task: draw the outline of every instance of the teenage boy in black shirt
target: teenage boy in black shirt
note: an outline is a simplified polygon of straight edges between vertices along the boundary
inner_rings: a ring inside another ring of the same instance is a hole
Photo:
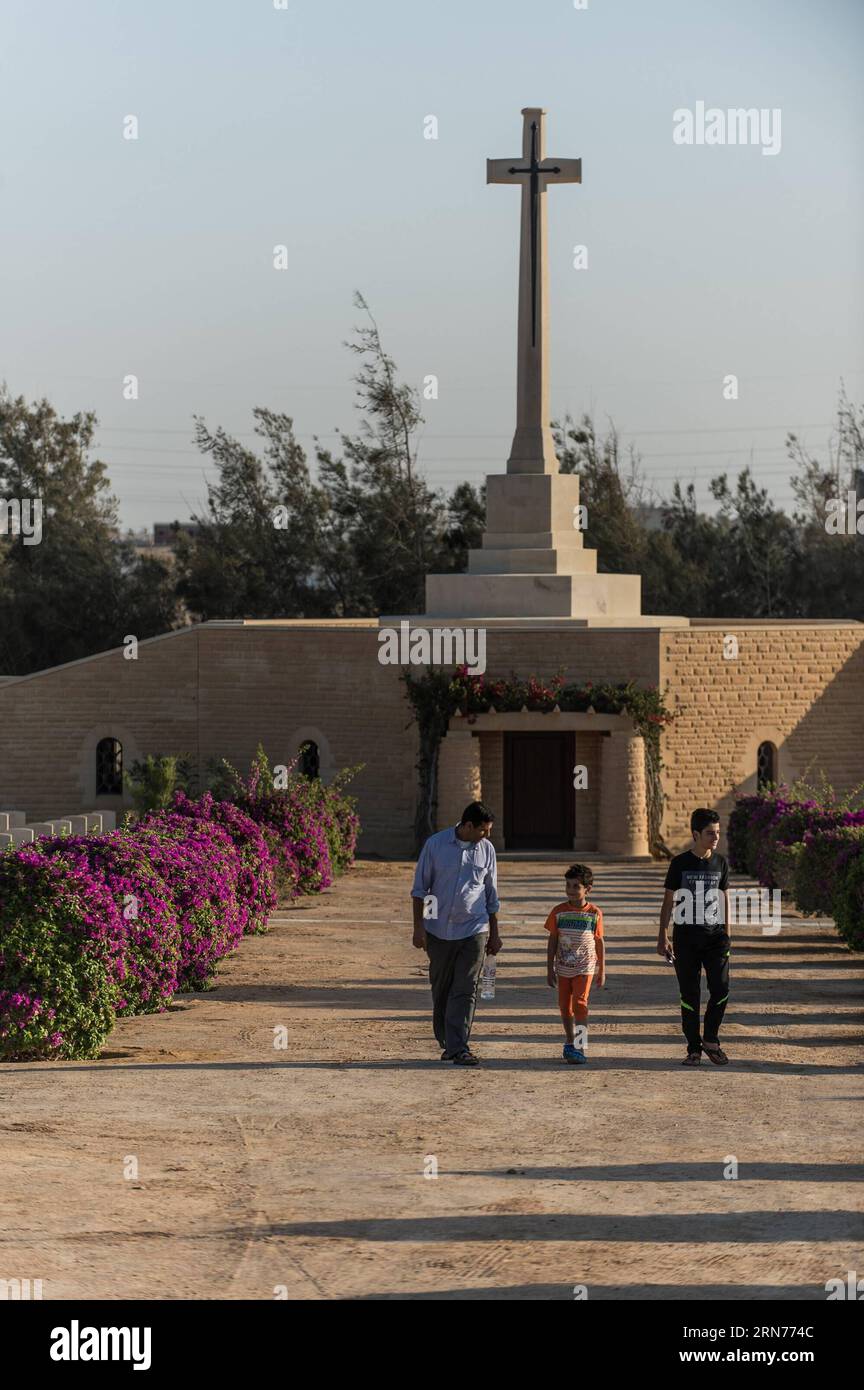
[[[713,810],[699,808],[690,816],[693,848],[672,858],[666,877],[656,953],[674,961],[680,992],[682,1023],[688,1050],[684,1065],[700,1065],[702,1051],[717,1065],[726,1065],[729,1060],[719,1043],[719,1031],[729,994],[729,958],[731,946],[727,925],[730,921],[727,860],[715,851],[720,838],[719,817]],[[703,1030],[700,1035],[700,992],[702,968],[706,974],[709,995]],[[668,937],[669,918],[674,922],[671,949]]]

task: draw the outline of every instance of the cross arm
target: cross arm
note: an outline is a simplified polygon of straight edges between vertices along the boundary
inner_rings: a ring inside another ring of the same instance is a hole
[[[521,163],[521,156],[513,159],[487,159],[486,164],[487,170],[486,183],[512,183],[517,181],[517,176],[509,172],[513,169],[519,167]]]
[[[581,168],[581,158],[573,159],[557,159],[547,156],[541,165],[539,171],[541,176],[545,175],[548,181],[574,183],[581,183],[582,179]]]

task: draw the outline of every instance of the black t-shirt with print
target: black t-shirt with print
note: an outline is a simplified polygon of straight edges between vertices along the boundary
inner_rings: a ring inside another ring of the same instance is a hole
[[[701,858],[688,850],[672,858],[663,887],[677,893],[672,919],[674,925],[683,929],[694,927],[705,933],[716,933],[725,931],[725,899],[720,896],[728,887],[728,863],[725,857],[714,851],[708,858]],[[688,890],[689,898],[680,890]]]

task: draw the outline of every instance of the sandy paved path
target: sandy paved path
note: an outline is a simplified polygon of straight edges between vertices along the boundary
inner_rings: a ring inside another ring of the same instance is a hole
[[[598,865],[594,895],[606,915],[610,982],[594,996],[588,1068],[569,1068],[560,1061],[560,1027],[545,980],[542,918],[559,896],[559,866],[544,861],[501,864],[503,952],[496,1000],[480,1007],[472,1041],[486,1065],[471,1072],[440,1063],[429,1029],[428,983],[408,929],[409,865],[366,863],[353,870],[334,891],[279,916],[270,935],[245,942],[209,995],[180,998],[169,1014],[121,1022],[98,1062],[0,1066],[0,1278],[42,1278],[45,1298],[271,1298],[279,1285],[296,1298],[394,1297],[565,1298],[584,1283],[591,1298],[825,1298],[824,1280],[864,1268],[861,1209],[861,1102],[864,1091],[860,1029],[862,962],[842,950],[830,926],[792,918],[774,939],[739,927],[733,957],[732,999],[722,1039],[735,1064],[685,1071],[673,973],[652,954],[662,868],[632,864]],[[274,1049],[274,1027],[287,1028],[288,1050]],[[740,1164],[737,1181],[722,1178],[730,1155]],[[438,1178],[422,1176],[429,1155],[438,1162]],[[123,1176],[127,1155],[137,1159],[137,1178]]]

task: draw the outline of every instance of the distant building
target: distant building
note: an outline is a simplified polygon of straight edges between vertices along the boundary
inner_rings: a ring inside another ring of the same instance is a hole
[[[166,547],[170,549],[176,548],[178,536],[181,533],[188,536],[196,536],[200,528],[196,522],[181,523],[176,521],[171,523],[153,523],[153,546],[158,547]]]
[[[634,508],[637,518],[645,529],[652,531],[663,531],[663,507],[655,504],[641,503]]]

